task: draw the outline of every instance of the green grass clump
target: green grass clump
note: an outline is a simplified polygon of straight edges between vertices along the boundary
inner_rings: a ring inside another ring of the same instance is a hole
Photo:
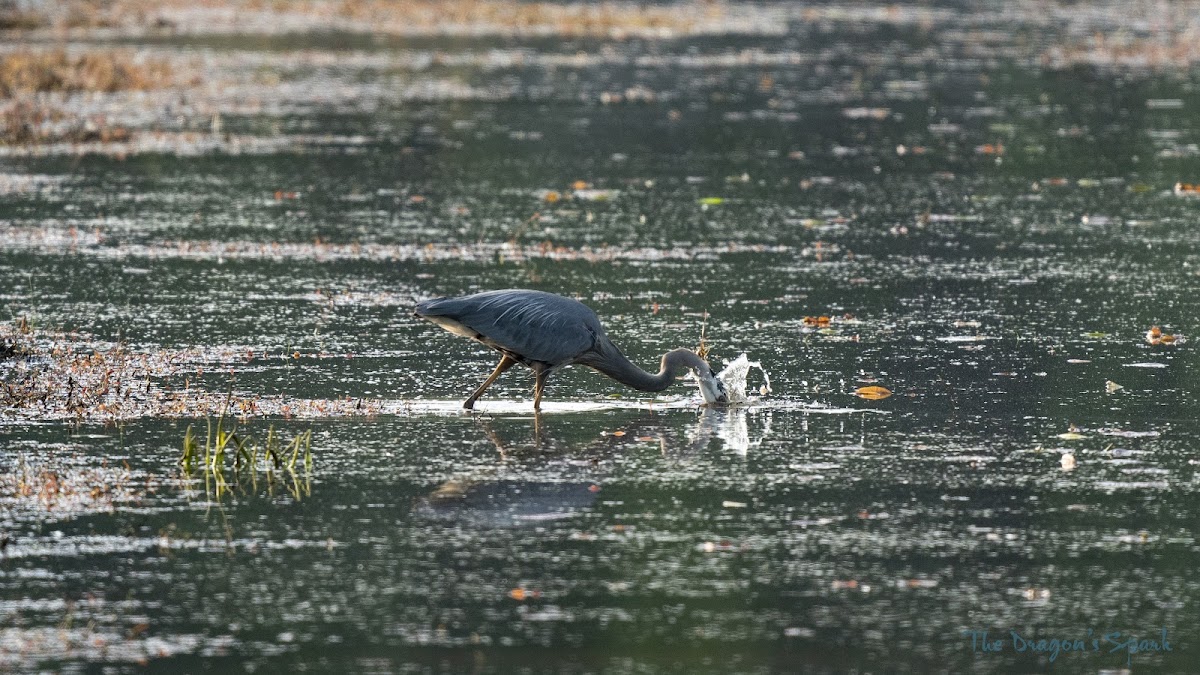
[[[293,479],[289,489],[297,499],[302,495],[296,471],[299,462],[307,479],[313,467],[311,448],[312,430],[306,430],[284,443],[272,425],[268,429],[265,441],[260,442],[248,433],[240,433],[236,421],[226,427],[226,419],[220,416],[214,425],[211,419],[206,420],[207,430],[203,445],[195,433],[193,425],[188,426],[183,441],[183,451],[180,461],[185,475],[191,477],[198,471],[203,472],[206,484],[206,492],[221,497],[235,487],[257,489],[260,472],[269,488],[273,488],[279,474],[285,472]]]

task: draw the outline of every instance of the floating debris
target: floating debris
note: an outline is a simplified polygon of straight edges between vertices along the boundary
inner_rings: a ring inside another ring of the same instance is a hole
[[[881,386],[874,385],[870,386],[861,387],[855,390],[854,394],[859,397],[868,400],[881,400],[889,397],[893,395],[893,391]]]
[[[519,602],[523,602],[527,600],[537,599],[541,598],[542,594],[541,591],[534,589],[529,589],[521,587],[517,587],[509,591],[507,595],[510,598]]]
[[[521,246],[511,241],[501,242],[405,244],[308,242],[280,241],[275,242],[200,240],[109,243],[99,230],[57,227],[19,227],[0,221],[0,250],[56,252],[68,251],[108,259],[270,260],[274,261],[297,260],[337,261],[342,260],[405,261],[423,262],[474,261],[577,260],[591,262],[622,260],[651,261],[688,260],[716,260],[727,255],[746,253],[795,253],[791,246],[729,242],[715,245],[698,244],[669,247],[589,246],[562,246],[545,242]]]
[[[843,108],[842,115],[849,119],[862,119],[885,120],[891,115],[891,109],[882,107],[871,108],[865,107],[857,107],[853,108]]]
[[[610,201],[616,199],[620,194],[619,190],[596,189],[577,189],[573,191],[574,198],[579,200],[596,202],[605,201]]]
[[[0,473],[0,503],[7,512],[53,513],[60,519],[88,513],[111,512],[121,506],[135,503],[145,497],[147,489],[153,489],[144,477],[135,475],[127,466],[106,465],[94,467],[85,466],[86,459],[70,455],[64,458],[30,458],[20,454],[11,469]]]
[[[1183,343],[1183,337],[1175,335],[1163,333],[1159,326],[1152,326],[1146,333],[1145,338],[1146,342],[1151,345],[1174,345]]]
[[[369,416],[383,412],[383,402],[352,398],[325,400],[300,399],[283,396],[261,396],[205,391],[191,385],[189,379],[213,364],[245,364],[248,349],[242,345],[208,349],[164,349],[140,352],[118,343],[98,340],[81,333],[65,333],[33,329],[20,320],[15,324],[0,324],[0,344],[8,344],[19,357],[0,360],[0,406],[5,412],[4,423],[49,420],[108,423],[146,417],[232,417],[244,419],[260,416],[300,417]]]

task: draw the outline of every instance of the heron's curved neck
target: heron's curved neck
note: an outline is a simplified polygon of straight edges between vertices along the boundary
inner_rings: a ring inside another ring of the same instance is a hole
[[[709,368],[708,363],[691,351],[681,348],[667,353],[662,357],[660,369],[657,374],[652,374],[635,365],[613,346],[602,357],[586,364],[617,381],[640,391],[653,392],[663,391],[673,383],[676,377],[686,369],[700,370],[705,373]]]

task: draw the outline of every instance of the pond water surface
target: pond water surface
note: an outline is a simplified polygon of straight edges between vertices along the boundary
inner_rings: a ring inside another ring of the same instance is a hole
[[[981,17],[950,8],[913,21],[887,13],[788,19],[776,30],[681,39],[395,38],[323,34],[273,38],[208,36],[133,40],[143,49],[224,69],[225,89],[145,113],[163,143],[0,154],[0,272],[5,319],[140,354],[173,353],[186,364],[146,379],[146,393],[210,401],[262,400],[265,413],[242,423],[257,438],[312,429],[312,467],[214,489],[211,474],[183,472],[179,462],[188,425],[204,433],[209,403],[184,415],[69,418],[9,407],[1,418],[0,661],[17,670],[116,667],[414,672],[1119,671],[1192,671],[1200,643],[1197,355],[1200,201],[1173,186],[1200,180],[1196,69],[1072,61],[1059,40],[1122,27],[1100,18]],[[468,415],[457,407],[495,365],[492,353],[410,315],[417,300],[510,286],[562,292],[593,306],[622,350],[649,369],[664,351],[706,340],[715,366],[744,352],[770,372],[772,393],[746,408],[704,410],[691,383],[657,395],[635,393],[581,367],[556,374],[535,417],[529,371],[510,370]],[[34,362],[18,355],[0,362],[6,383]],[[1129,636],[1156,640],[1157,649],[1130,654]],[[865,385],[894,392],[880,401],[854,396]],[[1147,340],[1152,325],[1176,341]]]

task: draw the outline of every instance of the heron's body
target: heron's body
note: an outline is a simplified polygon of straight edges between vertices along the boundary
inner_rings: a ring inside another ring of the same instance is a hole
[[[589,366],[622,383],[643,391],[661,391],[670,386],[679,371],[689,368],[697,372],[708,400],[723,402],[723,387],[706,362],[690,351],[681,349],[664,355],[660,373],[651,374],[632,364],[608,338],[596,314],[577,300],[539,291],[511,289],[486,292],[468,296],[430,300],[417,304],[414,315],[434,322],[449,331],[475,340],[500,352],[503,357],[493,373],[463,404],[468,409],[501,374],[517,363],[530,367],[535,373],[535,409],[539,408],[545,382],[550,373],[567,365],[578,364]]]

